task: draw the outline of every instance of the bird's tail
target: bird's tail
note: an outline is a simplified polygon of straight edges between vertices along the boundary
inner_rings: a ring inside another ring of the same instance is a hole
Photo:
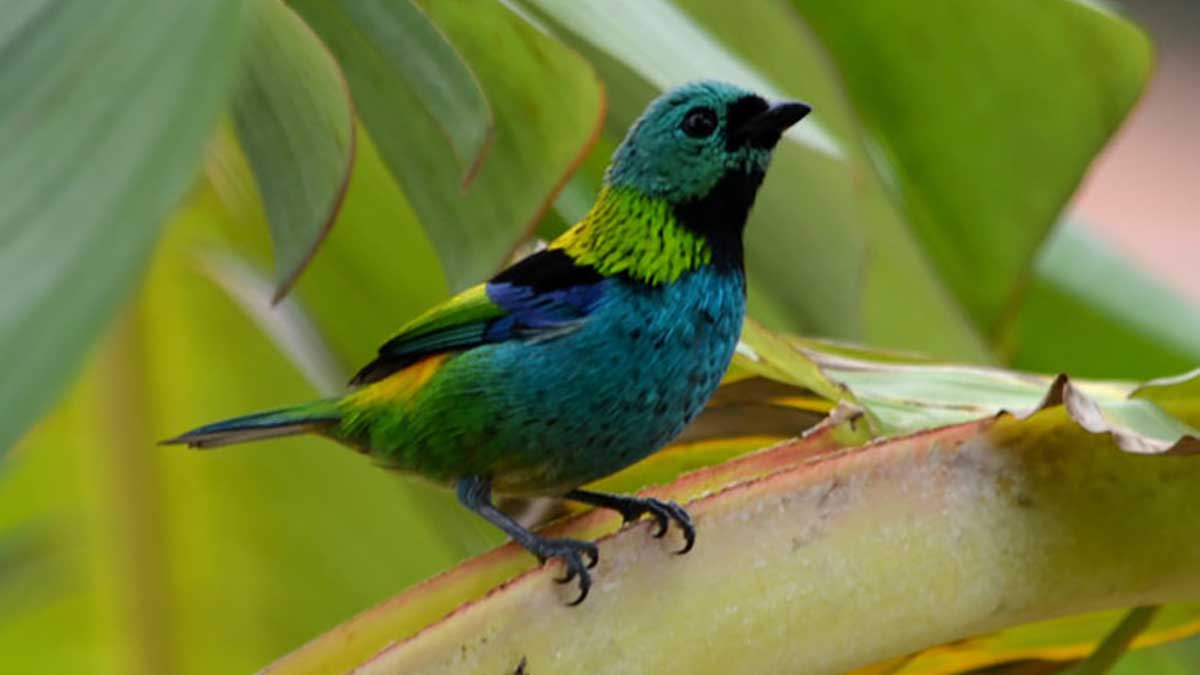
[[[318,432],[338,422],[341,417],[335,401],[325,400],[298,406],[246,415],[202,426],[170,439],[164,440],[161,444],[184,444],[196,448],[213,448],[233,444],[312,432]]]

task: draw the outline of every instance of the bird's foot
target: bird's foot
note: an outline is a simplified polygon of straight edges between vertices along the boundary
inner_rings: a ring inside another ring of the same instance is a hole
[[[695,530],[688,512],[680,505],[672,501],[664,501],[652,498],[640,498],[628,497],[623,499],[625,503],[615,509],[623,516],[625,523],[633,522],[639,519],[642,515],[650,514],[657,524],[657,528],[654,534],[655,538],[662,538],[667,533],[670,523],[674,522],[680,530],[685,540],[685,545],[675,553],[681,555],[687,553],[693,548],[695,540]]]
[[[688,512],[677,503],[645,497],[634,497],[577,489],[569,492],[564,496],[568,499],[618,511],[627,523],[635,521],[643,515],[650,514],[658,526],[654,536],[658,538],[665,536],[671,522],[675,522],[684,537],[685,545],[675,553],[682,555],[690,551],[693,547],[695,540],[695,530]]]
[[[543,564],[553,557],[563,560],[565,567],[565,575],[555,580],[562,585],[578,578],[580,593],[576,599],[568,604],[573,606],[581,603],[588,595],[591,585],[591,577],[588,570],[596,566],[598,562],[598,548],[594,543],[568,539],[540,539],[528,548]]]

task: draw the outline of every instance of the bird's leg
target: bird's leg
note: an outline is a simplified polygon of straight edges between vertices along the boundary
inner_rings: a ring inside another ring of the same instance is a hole
[[[459,480],[457,486],[457,497],[464,506],[478,514],[503,531],[544,563],[551,558],[562,558],[566,567],[566,575],[556,580],[560,583],[567,583],[578,577],[580,595],[570,605],[578,605],[587,597],[591,584],[589,569],[598,563],[598,550],[595,544],[571,539],[546,539],[523,527],[505,513],[496,508],[492,502],[490,478],[481,476],[470,476]],[[589,561],[584,561],[585,555]]]
[[[688,512],[677,503],[650,498],[626,496],[576,489],[565,494],[564,498],[574,501],[585,503],[619,512],[627,523],[634,521],[648,513],[654,518],[658,527],[654,537],[662,538],[667,531],[670,522],[674,521],[680,529],[685,539],[685,546],[676,553],[682,555],[692,549],[695,539],[695,531]]]

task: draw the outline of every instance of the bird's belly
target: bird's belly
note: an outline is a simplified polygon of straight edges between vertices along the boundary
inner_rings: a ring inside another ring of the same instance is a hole
[[[538,390],[536,383],[530,381],[532,396],[516,396],[506,408],[515,451],[499,461],[493,473],[497,490],[515,492],[564,490],[618,471],[666,445],[700,411],[711,396],[726,369],[737,334],[731,329],[731,336],[678,328],[674,330],[644,330],[637,339],[619,339],[612,344],[596,345],[579,354],[573,367],[557,368],[556,383]]]

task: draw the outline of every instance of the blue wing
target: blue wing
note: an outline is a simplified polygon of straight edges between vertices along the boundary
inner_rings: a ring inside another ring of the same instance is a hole
[[[542,251],[526,258],[503,271],[487,283],[471,288],[416,318],[380,348],[377,357],[358,372],[350,384],[357,385],[375,382],[417,361],[434,354],[470,349],[479,345],[517,339],[531,339],[552,337],[573,330],[592,312],[604,295],[607,280],[592,267],[579,265],[564,251],[557,249]]]

